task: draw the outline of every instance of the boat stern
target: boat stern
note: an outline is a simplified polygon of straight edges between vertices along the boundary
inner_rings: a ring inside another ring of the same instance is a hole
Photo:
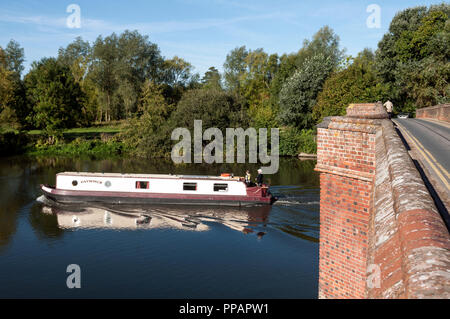
[[[263,184],[262,186],[253,186],[247,187],[247,196],[249,201],[256,202],[262,204],[272,204],[275,200],[276,202],[276,197],[275,197],[270,193],[269,188],[267,185]]]

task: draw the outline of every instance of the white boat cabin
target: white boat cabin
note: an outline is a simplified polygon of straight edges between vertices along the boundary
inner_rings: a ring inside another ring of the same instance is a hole
[[[176,194],[222,195],[239,195],[243,196],[247,195],[246,185],[240,177],[222,176],[202,176],[158,174],[132,174],[110,173],[63,172],[56,175],[56,189],[65,190],[96,191],[119,192],[134,192],[153,193]]]

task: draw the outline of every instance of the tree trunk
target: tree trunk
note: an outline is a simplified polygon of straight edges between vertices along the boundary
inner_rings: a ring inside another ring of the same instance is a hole
[[[108,122],[110,121],[110,96],[108,92],[107,97],[107,107],[105,117],[105,121]]]

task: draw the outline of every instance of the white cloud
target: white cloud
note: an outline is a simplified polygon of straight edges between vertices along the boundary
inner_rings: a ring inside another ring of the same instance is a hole
[[[95,32],[99,34],[106,32],[119,32],[128,29],[132,30],[136,29],[145,32],[157,34],[161,33],[182,32],[214,28],[218,28],[242,22],[261,20],[287,18],[290,14],[276,12],[272,13],[246,16],[241,16],[225,19],[205,19],[181,21],[176,20],[149,22],[122,24],[113,23],[99,19],[93,19],[82,17],[81,22],[81,28],[86,32]],[[10,14],[2,14],[0,17],[0,22],[16,23],[39,27],[47,27],[58,28],[53,31],[69,31],[70,29],[66,27],[66,21],[67,17],[62,17],[58,18],[46,16],[25,16]]]
[[[221,42],[218,38],[212,43],[192,43],[188,40],[170,40],[167,35],[180,33],[184,33],[212,29],[217,29],[227,35],[228,40],[235,39],[251,39],[262,44],[267,37],[254,31],[247,25],[256,21],[275,20],[284,20],[293,18],[291,13],[275,12],[238,16],[227,18],[212,18],[192,20],[174,20],[132,23],[116,23],[99,19],[94,19],[81,16],[81,29],[71,29],[66,26],[66,14],[60,17],[36,15],[22,15],[4,11],[0,16],[0,22],[11,24],[20,24],[32,30],[32,35],[28,32],[22,32],[14,35],[3,33],[0,39],[7,41],[6,37],[13,37],[24,45],[30,43],[41,52],[47,44],[48,52],[45,56],[51,56],[57,54],[57,48],[69,44],[75,37],[80,36],[86,40],[93,41],[100,35],[106,36],[113,32],[120,33],[126,30],[137,30],[144,34],[150,34],[154,42],[158,37],[161,41],[156,41],[160,47],[163,54],[170,57],[177,54],[192,63],[200,74],[204,73],[209,67],[213,65],[220,69],[228,51],[236,46],[229,43]],[[35,54],[31,54],[32,59],[38,58]]]

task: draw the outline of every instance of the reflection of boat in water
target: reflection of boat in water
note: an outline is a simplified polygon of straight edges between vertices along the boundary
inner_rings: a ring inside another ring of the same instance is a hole
[[[201,206],[194,206],[182,207],[178,205],[166,205],[162,206],[150,205],[126,205],[93,206],[89,205],[84,206],[56,203],[42,197],[38,200],[44,203],[43,213],[52,214],[56,216],[59,228],[97,228],[120,229],[159,229],[166,228],[196,231],[206,231],[210,229],[208,223],[215,222],[222,224],[232,229],[246,233],[256,232],[260,237],[265,233],[255,230],[266,226],[271,207],[267,205],[237,208],[229,207],[220,207],[208,208]]]
[[[84,203],[88,202],[118,204],[176,204],[240,206],[249,206],[257,204],[272,204],[275,199],[270,193],[266,185],[247,187],[242,177],[234,177],[227,174],[220,176],[201,176],[150,174],[88,173],[67,172],[56,174],[56,187],[40,185],[44,195],[51,200],[63,203]]]

